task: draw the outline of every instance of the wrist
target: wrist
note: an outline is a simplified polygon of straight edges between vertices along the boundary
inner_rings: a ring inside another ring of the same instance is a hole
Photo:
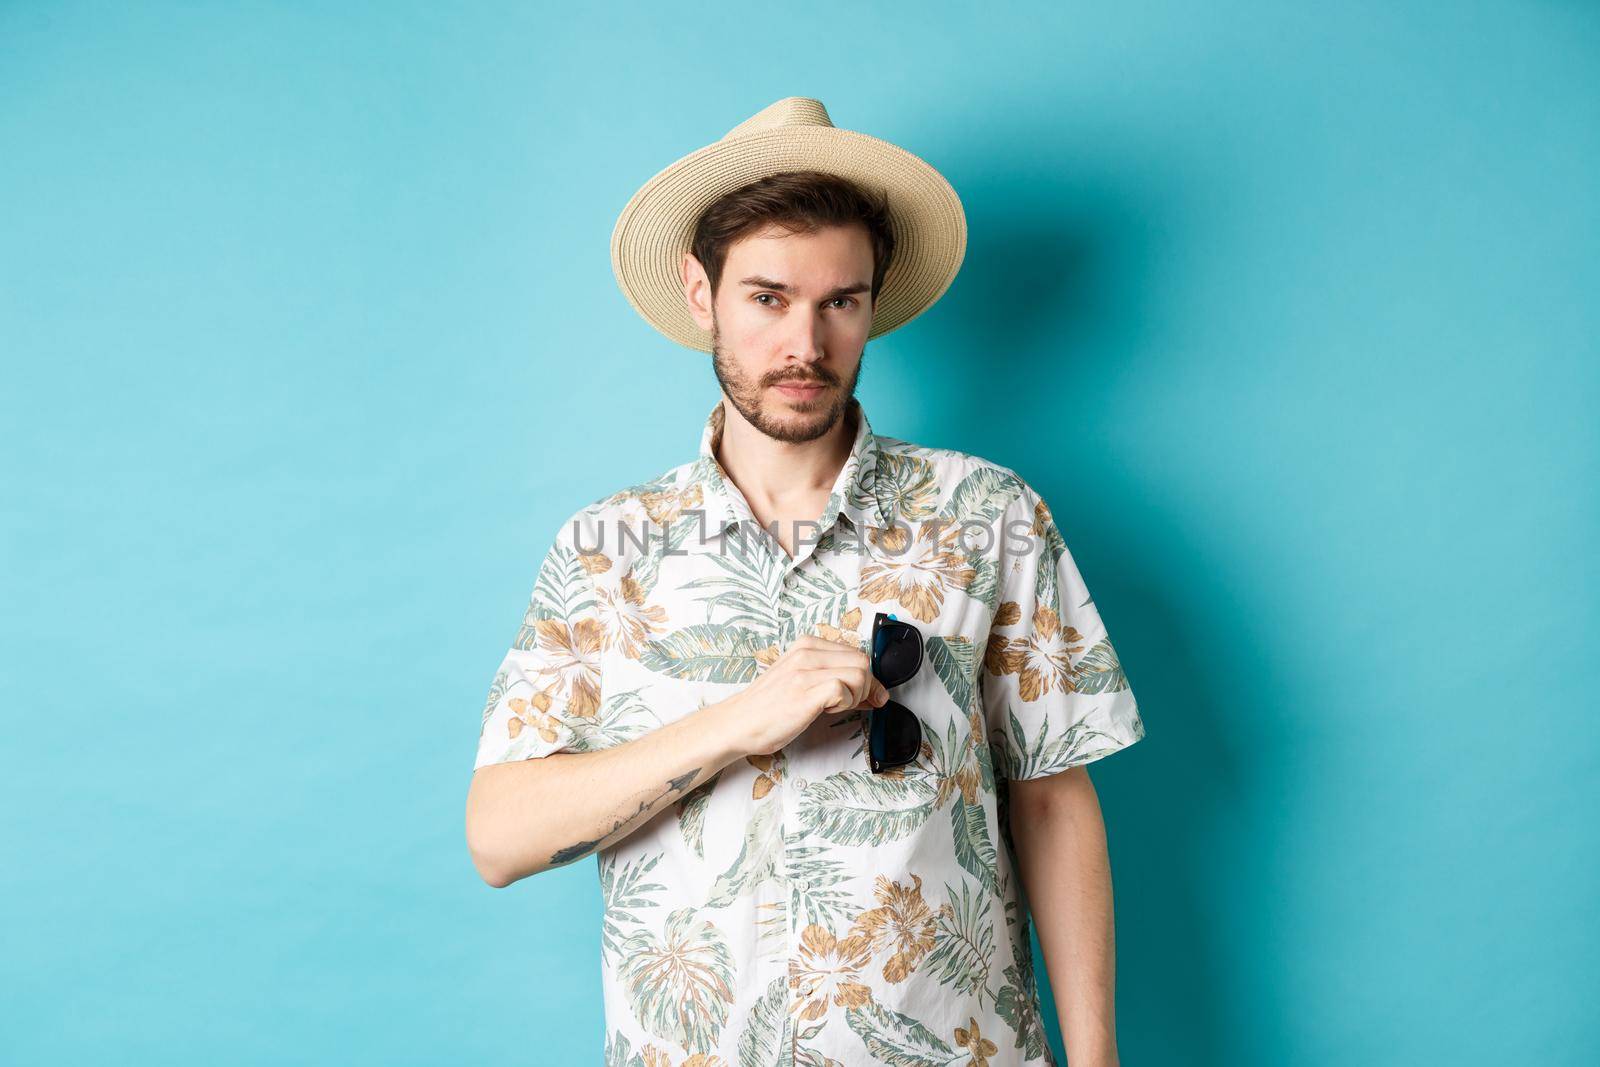
[[[1065,1042],[1069,1063],[1076,1067],[1081,1063],[1090,1067],[1119,1067],[1119,1058],[1115,1042],[1096,1041],[1087,1043],[1080,1042],[1076,1046],[1071,1042]]]
[[[739,693],[726,699],[703,707],[697,714],[704,716],[713,749],[713,757],[720,768],[747,756],[753,749],[743,727],[746,721]]]

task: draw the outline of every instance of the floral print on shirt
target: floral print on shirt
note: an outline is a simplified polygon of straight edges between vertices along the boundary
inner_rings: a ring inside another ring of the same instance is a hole
[[[876,775],[867,766],[864,711],[822,717],[781,751],[739,759],[597,857],[605,913],[600,937],[608,1067],[758,1067],[868,1063],[963,1065],[1053,1064],[1042,1026],[1029,933],[1008,819],[1007,782],[1049,775],[1099,759],[1144,737],[1144,725],[1124,671],[1049,507],[1014,471],[970,454],[874,435],[859,401],[851,401],[854,442],[818,522],[791,556],[758,523],[716,458],[725,413],[719,402],[704,425],[697,459],[579,509],[557,534],[540,567],[522,625],[494,676],[482,713],[475,766],[618,746],[741,691],[803,634],[865,648],[876,612],[890,612],[922,631],[926,655],[918,674],[892,694],[919,716],[924,741],[913,764]]]

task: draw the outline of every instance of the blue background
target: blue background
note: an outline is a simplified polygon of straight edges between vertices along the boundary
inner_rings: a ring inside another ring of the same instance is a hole
[[[600,1052],[599,899],[593,859],[495,892],[479,881],[464,849],[463,807],[484,695],[556,526],[579,505],[691,458],[717,389],[706,360],[650,331],[614,287],[606,243],[621,205],[654,172],[784,95],[819,97],[837,123],[900,143],[943,170],[965,201],[972,236],[963,273],[933,311],[870,346],[860,393],[878,432],[976,453],[1019,470],[1051,503],[1126,663],[1150,736],[1093,768],[1109,825],[1118,918],[1119,1026],[1124,1062],[1148,1065],[1582,1064],[1600,1058],[1596,686],[1600,310],[1600,13],[1590,3],[819,5],[797,7],[360,4],[63,5],[0,3],[0,343],[4,348],[4,745],[0,1059],[16,1063],[596,1063]]]

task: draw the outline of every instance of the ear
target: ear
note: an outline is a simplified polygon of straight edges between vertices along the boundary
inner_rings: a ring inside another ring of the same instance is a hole
[[[685,252],[680,263],[680,273],[686,304],[693,319],[702,330],[711,331],[713,324],[711,287],[706,271],[692,252]]]

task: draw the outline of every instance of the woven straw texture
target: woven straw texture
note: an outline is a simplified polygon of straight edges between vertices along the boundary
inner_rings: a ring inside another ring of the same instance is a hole
[[[685,304],[679,268],[700,213],[722,195],[766,175],[791,170],[812,169],[837,174],[888,193],[897,251],[881,287],[869,339],[881,336],[913,320],[942,296],[960,268],[966,245],[965,215],[957,193],[939,172],[914,154],[880,139],[832,126],[821,102],[791,96],[739,124],[723,138],[672,163],[648,180],[621,211],[611,238],[612,267],[625,298],[650,325],[675,342],[702,352],[711,352],[711,333],[697,327]]]

